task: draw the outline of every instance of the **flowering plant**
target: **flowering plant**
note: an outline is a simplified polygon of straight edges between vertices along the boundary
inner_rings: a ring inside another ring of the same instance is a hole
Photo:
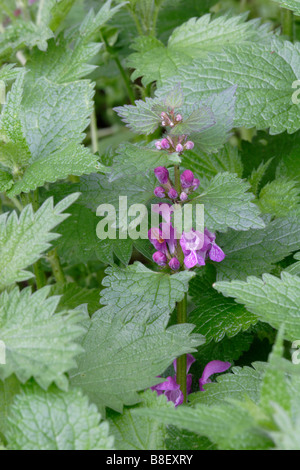
[[[247,450],[258,449],[300,449],[299,379],[300,309],[300,109],[299,105],[300,55],[299,1],[270,0],[263,8],[261,1],[120,0],[2,0],[0,16],[0,449],[27,450],[159,450],[177,451],[213,449]]]

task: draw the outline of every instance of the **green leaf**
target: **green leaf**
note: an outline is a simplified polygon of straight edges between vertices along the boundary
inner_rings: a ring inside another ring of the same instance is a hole
[[[156,384],[162,380],[157,378],[171,363],[175,358],[185,353],[194,351],[194,348],[202,342],[202,337],[190,334],[194,326],[189,324],[173,326],[165,330],[170,314],[175,306],[175,302],[182,299],[187,288],[188,280],[194,273],[180,273],[171,276],[161,273],[152,272],[140,264],[136,263],[126,269],[108,268],[108,276],[103,280],[103,285],[107,287],[102,293],[101,304],[106,306],[94,314],[89,330],[82,343],[85,352],[77,358],[78,369],[71,372],[71,384],[81,386],[93,401],[100,406],[107,406],[118,411],[122,410],[123,405],[132,405],[140,401],[137,392]]]
[[[36,50],[27,64],[31,72],[31,81],[43,76],[56,83],[63,83],[72,82],[89,74],[97,67],[88,63],[98,53],[102,45],[94,42],[93,41],[102,26],[117,12],[124,6],[124,2],[111,9],[111,0],[108,0],[102,7],[96,15],[92,9],[86,15],[78,29],[76,28],[64,37],[60,34],[58,45],[55,40],[49,41],[47,55]]]
[[[300,5],[298,0],[272,0],[275,2],[279,4],[281,6],[279,7],[285,8],[291,10],[298,16],[300,16]]]
[[[263,275],[262,280],[252,276],[248,277],[247,282],[237,280],[229,282],[217,282],[214,287],[224,295],[234,297],[237,302],[245,305],[248,310],[258,316],[263,322],[267,322],[273,327],[279,329],[283,323],[285,326],[285,337],[292,341],[300,335],[299,319],[300,313],[300,280],[298,276],[293,276],[287,273],[283,272],[280,279],[268,274]]]
[[[224,50],[230,50],[237,42],[243,46],[257,42],[263,42],[268,43],[271,37],[269,24],[261,25],[259,20],[253,20],[246,22],[247,15],[242,15],[234,17],[222,16],[212,19],[210,15],[205,15],[200,18],[191,18],[175,30],[169,39],[167,48],[160,42],[154,42],[147,44],[146,39],[138,39],[133,47],[139,52],[130,55],[128,61],[128,66],[135,69],[132,75],[132,80],[142,77],[142,82],[145,86],[153,81],[157,81],[159,86],[169,78],[177,74],[181,68],[186,68],[192,63],[193,59],[203,58],[211,51],[216,52]]]
[[[117,150],[117,155],[114,160],[109,179],[111,182],[126,175],[131,176],[137,174],[142,174],[159,166],[170,166],[171,162],[168,153],[139,146],[130,143],[126,143],[119,146]]]
[[[262,212],[265,213],[270,214],[276,217],[287,217],[291,211],[299,207],[300,199],[300,190],[296,187],[296,183],[294,181],[283,178],[275,180],[265,186],[261,191],[259,197],[258,205]]]
[[[265,229],[261,230],[250,230],[247,232],[235,232],[231,230],[228,233],[220,235],[218,242],[226,254],[226,257],[223,262],[217,265],[217,276],[218,280],[229,280],[237,279],[244,280],[251,275],[259,275],[270,272],[274,269],[274,264],[283,259],[300,248],[300,227],[299,220],[296,216],[285,219],[279,219],[267,225]]]
[[[4,381],[0,381],[0,437],[3,441],[4,434],[6,430],[7,426],[7,419],[9,408],[15,396],[20,390],[20,383],[16,377],[13,375]]]
[[[20,292],[18,288],[13,289],[10,293],[4,292],[0,295],[0,337],[6,348],[6,364],[0,366],[0,378],[4,380],[14,373],[23,384],[31,377],[34,377],[41,387],[46,388],[54,381],[60,388],[67,389],[68,383],[65,372],[76,365],[74,358],[82,349],[73,341],[85,331],[79,324],[84,318],[82,312],[78,310],[55,313],[60,297],[47,297],[51,288],[45,287],[32,294],[29,287]]]
[[[161,272],[155,272],[149,269],[139,262],[135,262],[133,265],[129,265],[126,269],[121,269],[117,267],[111,267],[106,270],[107,275],[101,284],[107,288],[101,291],[101,304],[117,308],[121,311],[128,309],[128,318],[133,317],[130,313],[130,306],[135,307],[143,313],[145,321],[154,321],[154,319],[160,319],[165,326],[170,314],[174,309],[177,302],[181,301],[188,289],[189,281],[194,277],[195,273],[187,271],[181,272],[171,275]]]
[[[237,230],[245,231],[253,228],[262,228],[265,226],[263,221],[259,216],[259,209],[251,202],[254,198],[253,194],[247,192],[249,189],[250,185],[232,174],[226,172],[217,175],[209,182],[206,181],[202,186],[204,190],[201,195],[193,199],[193,203],[197,203],[204,204],[205,218],[205,225],[208,229],[213,230],[226,231],[228,227]]]
[[[72,142],[64,147],[45,157],[38,158],[26,169],[21,180],[15,183],[13,187],[8,192],[9,197],[28,192],[42,186],[47,182],[54,182],[60,179],[64,179],[71,175],[80,176],[84,174],[88,174],[99,171],[104,173],[109,170],[98,161],[98,156],[91,153],[89,149]]]
[[[287,412],[291,412],[291,405],[290,386],[286,380],[286,373],[277,366],[277,360],[282,358],[284,353],[284,343],[283,339],[284,335],[284,323],[280,328],[273,348],[268,360],[269,365],[264,375],[261,388],[261,398],[260,402],[262,409],[268,413],[273,413],[273,404],[275,403],[283,408]]]
[[[245,410],[238,406],[226,404],[220,404],[212,406],[202,405],[197,405],[193,407],[182,406],[167,410],[152,410],[138,409],[133,412],[142,416],[150,416],[160,420],[160,422],[176,426],[209,438],[213,443],[217,444],[219,449],[226,450],[242,450],[265,449],[269,447],[270,441],[265,437],[257,432],[258,430],[254,418]]]
[[[274,442],[276,446],[276,450],[300,450],[299,440],[300,430],[300,419],[299,414],[291,417],[281,406],[274,402],[273,407],[274,410],[273,419],[276,425],[277,429],[273,431],[267,432]]]
[[[200,178],[211,178],[215,176],[219,173],[229,172],[230,173],[234,173],[240,178],[242,177],[243,169],[240,155],[237,148],[228,143],[216,153],[212,153],[208,154],[198,149],[190,151],[185,151],[183,155],[182,162],[184,167],[191,170]]]
[[[226,298],[218,293],[212,288],[210,283],[202,282],[198,276],[192,280],[190,292],[193,300],[196,304],[196,308],[189,314],[189,322],[193,323],[196,327],[195,332],[199,333],[206,337],[207,343],[213,340],[217,342],[221,341],[225,336],[232,337],[236,335],[241,331],[245,331],[258,322],[257,317],[248,312],[243,306],[237,304],[231,299]]]
[[[57,231],[62,236],[54,243],[58,250],[59,256],[65,262],[71,265],[88,262],[97,259],[106,264],[114,264],[114,254],[123,264],[127,265],[131,259],[133,244],[133,240],[128,237],[125,239],[98,239],[96,231],[100,218],[96,216],[95,212],[88,208],[83,206],[78,203],[73,205],[69,211],[71,215],[68,219],[61,224]],[[118,237],[118,231],[116,236]]]
[[[80,390],[73,389],[68,392],[62,392],[53,386],[47,393],[34,384],[24,387],[21,394],[16,397],[10,411],[9,421],[10,425],[6,435],[10,449],[15,450],[113,450],[114,438],[109,435],[109,429],[106,421],[100,423],[101,418],[95,405],[89,405],[88,399],[84,396]]]
[[[9,190],[13,184],[13,180],[12,175],[5,170],[0,169],[0,192],[3,192]]]
[[[222,52],[211,53],[202,59],[195,60],[190,68],[182,66],[175,77],[165,76],[162,84],[166,85],[163,89],[164,93],[176,83],[180,82],[184,93],[186,105],[203,100],[213,93],[217,93],[226,89],[231,85],[237,86],[234,126],[261,129],[270,128],[270,134],[278,134],[286,130],[290,133],[296,132],[300,127],[300,119],[299,106],[293,103],[292,98],[295,91],[292,87],[293,83],[298,80],[300,73],[299,62],[300,47],[298,43],[294,45],[288,41],[284,43],[275,38],[270,46],[254,44],[248,45],[233,44]]]
[[[165,439],[167,435],[167,427],[159,421],[150,417],[143,417],[135,415],[131,411],[136,408],[125,408],[123,414],[109,412],[109,421],[111,431],[115,438],[115,445],[118,450],[161,450],[165,449]],[[164,409],[173,407],[173,403],[167,402],[165,395],[157,396],[157,392],[153,392],[149,389],[140,395],[141,401],[137,408],[155,409],[160,408]]]
[[[209,405],[222,405],[228,398],[243,401],[247,395],[254,403],[259,404],[260,400],[260,393],[262,382],[266,369],[266,364],[262,362],[252,363],[252,367],[233,367],[229,373],[218,375],[215,383],[209,383],[204,386],[206,392],[199,392],[189,395],[189,402],[193,405],[197,404],[197,403]]]
[[[287,268],[284,270],[292,275],[300,275],[300,252],[295,255],[294,254],[294,259],[298,260],[299,261],[291,265]]]
[[[262,162],[258,167],[258,168],[253,169],[253,170],[249,179],[249,183],[250,183],[253,194],[256,195],[258,194],[258,191],[261,184],[262,180],[266,173],[272,161],[272,159],[270,159],[266,162]]]
[[[50,198],[34,213],[31,205],[26,206],[18,217],[15,211],[0,215],[0,290],[15,282],[20,282],[33,277],[33,273],[23,270],[33,264],[39,259],[44,251],[50,248],[50,242],[58,237],[50,231],[68,217],[68,214],[61,213],[66,209],[78,198],[78,194],[74,193],[63,200],[54,207],[52,198]]]
[[[166,440],[166,445],[168,450],[177,451],[177,450],[181,451],[192,450],[192,451],[199,450],[217,450],[216,446],[213,444],[206,438],[185,430],[179,430],[178,428],[169,425],[167,429],[168,429],[168,436]]]
[[[68,310],[72,310],[76,308],[81,305],[86,304],[88,305],[88,310],[90,315],[94,313],[99,307],[100,303],[100,289],[95,288],[89,289],[78,286],[76,283],[72,282],[71,283],[61,284],[56,284],[51,286],[50,294],[54,296],[60,296],[58,307],[57,307],[59,311]]]
[[[183,325],[173,326],[165,330],[161,324],[146,326],[146,320],[137,321],[141,311],[140,306],[133,306],[128,313],[128,306],[125,312],[111,306],[102,309],[94,314],[89,330],[82,343],[85,352],[77,358],[78,369],[71,372],[71,381],[72,385],[81,387],[94,403],[101,407],[107,406],[121,413],[123,405],[132,405],[140,401],[138,392],[150,387],[162,381],[157,378],[172,362],[177,357],[186,353],[193,352],[195,347],[202,341],[198,335],[190,335],[194,325]]]

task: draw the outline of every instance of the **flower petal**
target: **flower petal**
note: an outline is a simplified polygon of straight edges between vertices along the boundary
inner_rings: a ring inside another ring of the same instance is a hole
[[[227,370],[232,366],[229,362],[225,362],[217,360],[215,360],[210,362],[205,366],[202,376],[199,380],[199,386],[201,391],[204,391],[203,385],[210,382],[210,378],[213,374],[225,372]]]
[[[219,262],[223,261],[225,257],[225,253],[223,251],[217,244],[213,243],[211,248],[209,252],[209,258],[213,261]]]

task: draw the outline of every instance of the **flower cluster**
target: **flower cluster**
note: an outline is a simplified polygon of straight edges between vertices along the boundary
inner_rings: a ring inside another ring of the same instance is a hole
[[[180,176],[180,184],[181,182],[180,195],[175,188],[173,183],[170,178],[169,172],[167,168],[161,166],[154,169],[155,176],[160,184],[160,186],[157,186],[154,191],[155,196],[159,198],[163,198],[167,197],[174,202],[178,200],[179,201],[184,202],[188,199],[188,195],[192,192],[198,189],[200,184],[200,180],[196,178],[191,170],[185,170]]]
[[[218,262],[224,261],[225,255],[223,251],[215,242],[216,236],[205,228],[204,234],[193,229],[189,232],[183,232],[180,238],[176,236],[176,231],[171,222],[171,215],[173,208],[167,204],[158,204],[152,209],[161,214],[166,222],[162,222],[159,227],[151,228],[148,233],[148,238],[157,251],[153,255],[153,261],[161,267],[169,266],[174,271],[181,269],[180,257],[181,249],[184,256],[184,268],[191,269],[197,266],[204,266],[207,259]]]
[[[179,153],[181,153],[185,150],[191,150],[194,148],[194,144],[192,141],[188,141],[186,140],[186,136],[180,136],[175,140],[177,141],[173,140],[169,135],[161,140],[155,141],[155,145],[158,150],[169,150],[171,153],[175,151]]]
[[[184,402],[184,397],[179,385],[177,383],[176,373],[177,371],[177,359],[173,363],[175,372],[175,376],[171,376],[167,377],[165,381],[155,386],[151,387],[151,390],[156,391],[158,395],[164,394],[167,397],[168,401],[172,401],[176,407]],[[199,385],[200,391],[204,391],[204,385],[211,382],[210,377],[215,374],[224,372],[228,370],[231,366],[230,362],[226,362],[215,360],[208,363],[205,367],[202,375],[199,381]],[[192,375],[188,373],[192,364],[195,362],[195,358],[191,354],[187,354],[187,395],[191,394],[192,380]]]

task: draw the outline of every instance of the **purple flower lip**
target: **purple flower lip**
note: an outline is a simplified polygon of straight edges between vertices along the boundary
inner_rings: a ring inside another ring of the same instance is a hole
[[[161,166],[154,169],[154,173],[157,179],[161,184],[165,184],[168,182],[169,178],[169,172],[167,169],[167,168]]]
[[[224,260],[225,254],[219,246],[215,242],[216,235],[212,233],[205,229],[204,234],[194,230],[193,231],[186,233],[184,231],[180,239],[180,244],[184,254],[184,264],[187,269],[191,269],[197,266],[205,266],[205,261],[208,257],[213,261],[220,262]]]
[[[225,362],[217,360],[216,360],[209,362],[205,367],[202,375],[199,381],[199,385],[200,391],[205,391],[203,387],[206,383],[211,383],[210,377],[215,374],[217,373],[221,373],[227,371],[231,366],[230,362]]]
[[[178,386],[176,374],[175,376],[168,376],[165,381],[156,385],[151,388],[151,390],[156,391],[158,395],[164,394],[167,398],[168,401],[172,401],[176,407],[183,403],[184,397],[179,385]],[[203,387],[206,384],[211,382],[210,377],[215,374],[224,372],[228,370],[231,366],[230,362],[225,362],[217,360],[213,360],[208,363],[205,367],[202,375],[199,381],[199,385],[200,391],[205,391]],[[195,358],[191,354],[187,354],[187,395],[191,394],[192,384],[192,374],[188,373],[192,364],[195,362]],[[177,359],[173,363],[175,374],[177,373]]]

